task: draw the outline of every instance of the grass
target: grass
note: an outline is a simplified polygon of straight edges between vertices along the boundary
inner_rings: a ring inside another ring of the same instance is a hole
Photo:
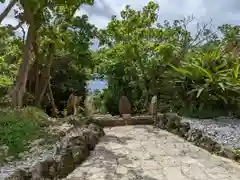
[[[8,155],[13,156],[17,155],[18,153],[23,151],[26,150],[30,142],[41,137],[42,137],[42,135],[46,134],[43,129],[42,127],[47,120],[48,120],[48,116],[42,111],[41,110],[34,107],[25,107],[27,108],[18,109],[14,109],[8,108],[0,109],[0,146],[6,146],[9,148],[8,153]]]

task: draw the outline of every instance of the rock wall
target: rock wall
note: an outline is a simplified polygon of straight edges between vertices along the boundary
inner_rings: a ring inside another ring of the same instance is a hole
[[[100,137],[104,136],[103,128],[95,124],[92,123],[81,128],[75,127],[70,130],[61,140],[56,147],[54,155],[46,157],[43,161],[37,163],[30,167],[23,169],[17,168],[13,171],[7,174],[5,177],[1,177],[4,172],[0,175],[0,179],[17,180],[43,180],[60,179],[65,177],[75,169],[80,163],[84,161],[89,154],[91,150],[93,150],[95,146],[99,141]]]
[[[107,116],[92,117],[91,122],[97,124],[102,127],[113,127],[117,126],[134,125],[152,125],[154,123],[153,119],[151,115],[140,115],[142,116],[138,116],[130,117],[126,119],[123,118],[118,116],[114,116],[106,117]]]
[[[182,118],[175,113],[166,113],[164,114],[159,114],[157,115],[156,126],[161,129],[166,130],[179,136],[182,137],[188,141],[193,143],[193,144],[202,148],[209,151],[210,152],[230,159],[240,162],[240,157],[239,153],[236,152],[236,150],[227,148],[218,143],[208,136],[204,135],[204,134],[201,130],[197,129],[191,128],[190,123],[186,122],[181,122]]]

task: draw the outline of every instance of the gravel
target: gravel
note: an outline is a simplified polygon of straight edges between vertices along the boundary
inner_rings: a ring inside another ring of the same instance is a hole
[[[227,147],[236,149],[240,148],[240,120],[235,118],[229,117],[220,117],[212,119],[196,119],[184,117],[183,120],[185,122],[189,122],[191,127],[197,129],[202,130],[204,134],[212,138],[219,143]]]

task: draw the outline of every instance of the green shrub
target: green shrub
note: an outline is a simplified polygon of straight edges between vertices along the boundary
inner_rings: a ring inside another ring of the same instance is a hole
[[[12,83],[11,79],[6,76],[1,75],[0,82],[0,99],[2,97],[7,93],[8,89],[12,84]]]
[[[38,109],[33,107],[25,107],[27,108],[19,109],[12,109],[8,108],[2,109],[0,111],[0,146],[5,145],[9,147],[9,155],[15,155],[20,152],[26,150],[27,146],[29,143],[31,141],[38,138],[43,134],[43,130],[41,129],[41,125],[45,120],[45,123],[48,117],[45,113]]]

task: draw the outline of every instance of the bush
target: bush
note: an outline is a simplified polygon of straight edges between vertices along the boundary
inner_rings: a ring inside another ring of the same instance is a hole
[[[7,94],[8,89],[12,84],[11,78],[10,80],[8,77],[2,75],[0,79],[0,98],[4,96],[6,94]]]
[[[102,114],[106,114],[107,112],[107,110],[105,106],[104,95],[104,93],[100,91],[95,91],[92,95],[94,105],[96,113]]]
[[[173,111],[189,112],[198,116],[214,116],[218,114],[222,111],[229,113],[235,113],[239,112],[240,98],[240,26],[234,26],[227,24],[218,27],[217,33],[211,29],[211,24],[197,25],[197,33],[193,34],[188,31],[188,25],[194,20],[193,16],[171,22],[166,20],[162,23],[157,23],[159,6],[158,4],[151,1],[141,10],[135,10],[128,6],[121,12],[121,20],[114,18],[110,21],[106,29],[99,31],[100,47],[95,57],[98,65],[96,72],[107,79],[108,88],[104,93],[104,99],[107,110],[115,115],[118,111],[117,104],[121,92],[124,92],[132,103],[133,111],[136,112],[146,109],[153,95],[157,95],[161,103],[165,105],[170,106]]]
[[[24,151],[29,143],[31,141],[38,138],[42,135],[43,131],[41,128],[41,124],[48,119],[48,117],[45,113],[38,109],[33,107],[25,107],[27,108],[19,109],[12,109],[8,108],[2,109],[0,111],[0,146],[5,145],[9,147],[9,150],[8,155],[15,155],[20,152]]]

